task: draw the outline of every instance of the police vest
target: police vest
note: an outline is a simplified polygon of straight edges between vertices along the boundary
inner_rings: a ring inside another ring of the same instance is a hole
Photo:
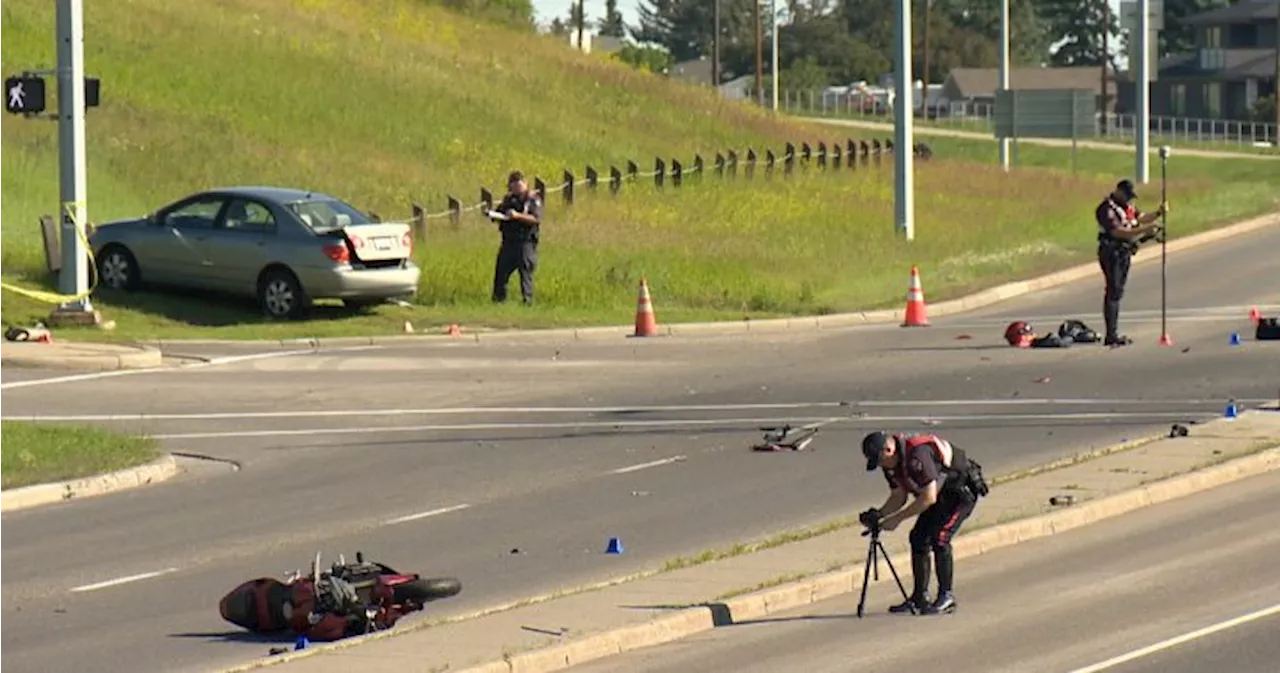
[[[1122,226],[1129,227],[1136,219],[1137,213],[1135,207],[1130,204],[1123,207],[1119,206],[1113,199],[1107,198],[1104,202],[1108,209],[1119,216]],[[1100,239],[1111,238],[1110,234],[1102,220],[1097,223],[1097,232]]]
[[[933,434],[925,434],[901,438],[902,450],[902,460],[905,461],[912,450],[921,445],[927,445],[936,463],[943,480],[939,487],[940,492],[944,490],[961,491],[967,488],[982,495],[986,494],[987,487],[981,473],[971,474],[975,465],[967,456],[964,451],[954,447],[946,440]],[[905,464],[901,469],[905,472]]]

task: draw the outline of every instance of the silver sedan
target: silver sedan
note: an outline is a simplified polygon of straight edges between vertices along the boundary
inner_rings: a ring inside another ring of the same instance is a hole
[[[412,228],[404,222],[376,222],[346,202],[326,194],[276,187],[234,187],[202,191],[173,202],[144,217],[98,224],[88,238],[94,255],[99,287],[133,291],[145,283],[225,292],[256,298],[265,314],[274,318],[303,318],[314,299],[336,298],[356,308],[415,295],[421,271],[411,259],[413,243]]]

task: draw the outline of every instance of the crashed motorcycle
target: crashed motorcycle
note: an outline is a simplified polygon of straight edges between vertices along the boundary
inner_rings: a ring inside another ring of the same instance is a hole
[[[424,609],[426,603],[458,595],[462,588],[459,580],[451,577],[424,578],[416,574],[401,573],[383,564],[365,562],[362,553],[357,552],[355,563],[347,563],[343,556],[327,570],[321,570],[318,552],[307,576],[295,570],[286,581],[263,577],[248,581],[236,587],[220,600],[219,609],[223,619],[255,633],[274,634],[285,632],[319,642],[331,641],[391,628],[403,615]]]

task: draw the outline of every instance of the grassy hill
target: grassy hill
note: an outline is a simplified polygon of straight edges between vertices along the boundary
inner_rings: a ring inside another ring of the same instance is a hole
[[[86,72],[103,80],[103,102],[88,113],[89,215],[95,221],[137,214],[202,187],[246,183],[303,186],[335,194],[386,217],[407,217],[411,199],[440,212],[449,193],[474,202],[482,184],[496,190],[514,167],[555,182],[563,169],[623,167],[629,158],[650,170],[654,156],[682,159],[751,147],[781,153],[784,143],[880,136],[828,126],[805,125],[595,56],[576,53],[554,40],[482,23],[412,0],[224,0],[214,3],[117,0],[85,4]],[[455,229],[438,219],[416,255],[425,270],[416,308],[380,308],[373,317],[331,313],[305,325],[261,325],[250,305],[236,302],[194,302],[178,296],[103,296],[98,304],[126,337],[191,335],[195,325],[207,336],[262,336],[387,331],[403,323],[545,324],[630,321],[638,277],[649,277],[660,320],[727,318],[845,310],[901,302],[910,264],[920,263],[931,301],[995,280],[1054,269],[1083,258],[1092,247],[1090,207],[1133,162],[1128,154],[1081,151],[1079,176],[1071,175],[1064,150],[1023,147],[1018,170],[1007,176],[993,164],[994,144],[937,138],[934,161],[917,163],[916,242],[894,238],[890,163],[831,174],[810,170],[790,179],[714,180],[677,189],[627,185],[620,196],[588,195],[570,209],[551,197],[538,274],[540,307],[530,311],[487,304],[497,236],[490,224],[472,218]],[[48,288],[35,218],[57,205],[57,125],[7,116],[3,119],[3,272],[6,282]],[[1273,164],[1183,158],[1171,186],[1184,232],[1275,206]],[[53,6],[42,0],[7,0],[2,7],[4,72],[54,65]],[[6,290],[5,321],[30,320],[49,308]]]

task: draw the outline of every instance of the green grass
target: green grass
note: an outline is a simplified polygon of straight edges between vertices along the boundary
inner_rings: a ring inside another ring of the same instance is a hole
[[[0,425],[2,437],[2,487],[6,489],[78,478],[124,469],[149,462],[159,456],[158,441],[147,437],[122,434],[94,427],[13,421],[2,421]]]
[[[353,3],[323,0],[176,5],[155,0],[89,4],[85,9],[87,71],[103,79],[103,106],[88,113],[89,215],[95,222],[140,213],[198,188],[237,182],[299,185],[334,193],[387,217],[408,217],[411,198],[441,212],[447,193],[475,202],[481,184],[495,188],[513,166],[555,183],[563,169],[624,167],[629,158],[651,171],[654,156],[686,162],[732,149],[782,152],[784,144],[880,137],[889,134],[798,122],[566,48],[551,40],[478,23],[411,0]],[[96,304],[118,326],[110,332],[63,329],[62,338],[263,338],[399,333],[408,320],[418,329],[536,327],[631,322],[639,278],[648,277],[659,321],[731,320],[897,306],[904,294],[911,264],[920,265],[928,301],[938,301],[995,283],[1056,270],[1090,258],[1093,245],[1092,207],[1133,162],[1124,153],[1082,150],[1073,176],[1067,149],[1021,146],[1013,173],[1000,172],[993,142],[924,137],[936,151],[934,161],[916,163],[915,242],[894,236],[892,162],[824,173],[812,168],[788,178],[687,179],[681,188],[625,184],[619,197],[585,191],[571,209],[552,194],[540,252],[537,308],[492,307],[487,300],[497,240],[493,226],[469,214],[457,228],[438,218],[415,256],[425,270],[415,306],[354,314],[326,305],[305,323],[271,324],[257,317],[251,302],[155,294],[101,295]],[[6,283],[50,290],[35,220],[57,204],[56,126],[6,115],[3,124],[3,273]],[[1274,184],[1280,169],[1267,163],[1185,157],[1170,175],[1171,235],[1176,237],[1277,207]],[[53,63],[52,8],[35,0],[11,0],[4,5],[3,61],[8,70]],[[5,290],[2,316],[9,323],[45,318],[50,306]]]

